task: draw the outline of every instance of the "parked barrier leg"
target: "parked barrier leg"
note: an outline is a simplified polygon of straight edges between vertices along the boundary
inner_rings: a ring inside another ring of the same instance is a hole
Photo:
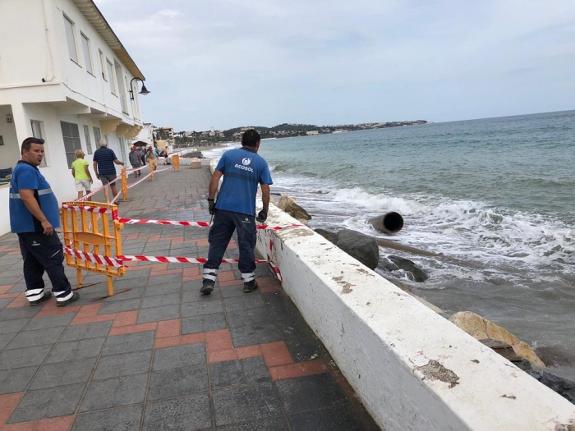
[[[78,288],[82,288],[83,284],[83,276],[82,272],[80,268],[76,268],[76,274],[77,284]]]
[[[114,295],[113,278],[112,276],[108,276],[107,279],[107,293],[109,297],[113,296]]]
[[[127,201],[128,186],[127,179],[127,172],[125,167],[123,167],[121,171],[121,185],[122,201]]]

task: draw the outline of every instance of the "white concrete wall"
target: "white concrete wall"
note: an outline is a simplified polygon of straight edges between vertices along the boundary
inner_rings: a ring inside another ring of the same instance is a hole
[[[387,430],[567,430],[566,424],[575,424],[575,406],[535,380],[409,295],[372,271],[308,228],[282,230],[276,233],[258,231],[257,249],[263,256],[268,254],[270,238],[274,242],[272,258],[279,265],[283,278],[283,286],[308,323],[325,345],[342,371],[378,424]],[[295,220],[272,205],[268,224],[295,224]],[[437,361],[438,369],[434,370],[430,361]]]
[[[20,86],[34,83],[39,84],[43,78],[51,74],[52,69],[49,58],[49,50],[45,35],[45,27],[43,21],[43,16],[42,0],[1,0],[0,5],[0,87],[12,85]]]

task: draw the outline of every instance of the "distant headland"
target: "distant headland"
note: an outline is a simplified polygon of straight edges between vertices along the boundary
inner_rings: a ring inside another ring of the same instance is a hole
[[[379,122],[325,126],[320,126],[308,124],[299,124],[283,123],[272,127],[258,126],[252,126],[240,127],[224,130],[194,131],[187,131],[173,132],[173,139],[177,147],[202,144],[206,144],[229,141],[238,141],[243,131],[250,128],[256,129],[260,134],[263,139],[302,136],[308,136],[326,134],[340,133],[351,131],[386,128],[427,124],[427,120],[413,120],[411,121],[401,121]],[[160,140],[164,137],[157,136]]]

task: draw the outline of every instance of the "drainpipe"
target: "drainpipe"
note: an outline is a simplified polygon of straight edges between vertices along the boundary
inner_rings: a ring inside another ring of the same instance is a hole
[[[51,82],[55,79],[54,66],[54,61],[50,39],[49,35],[48,18],[47,19],[48,13],[46,4],[46,0],[42,0],[43,17],[44,27],[46,46],[47,51],[49,60],[48,67],[48,76],[42,78],[42,82]]]

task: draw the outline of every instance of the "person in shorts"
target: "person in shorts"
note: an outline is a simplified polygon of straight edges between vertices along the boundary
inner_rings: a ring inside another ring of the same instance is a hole
[[[84,193],[89,194],[91,190],[91,185],[93,181],[91,174],[89,170],[89,162],[84,159],[85,153],[80,149],[75,151],[76,160],[71,164],[72,170],[72,174],[75,180],[76,188],[78,194],[77,197],[81,199],[84,195]]]
[[[113,150],[107,148],[107,141],[100,141],[100,148],[96,150],[93,156],[93,165],[97,178],[101,181],[104,186],[104,192],[106,197],[106,201],[110,202],[108,195],[108,184],[113,194],[112,199],[118,194],[115,182],[117,176],[116,173],[115,164],[124,165],[122,161],[118,160]]]

